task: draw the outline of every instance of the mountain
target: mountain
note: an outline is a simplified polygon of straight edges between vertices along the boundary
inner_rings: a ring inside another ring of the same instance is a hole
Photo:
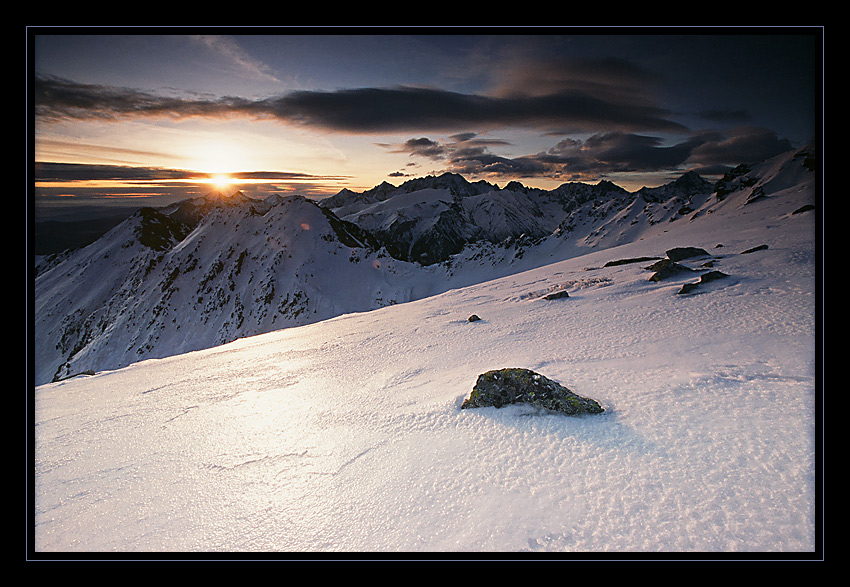
[[[784,189],[799,189],[803,198],[813,198],[814,174],[806,167],[806,150],[737,171],[733,178],[714,186],[691,172],[662,187],[629,192],[607,181],[594,185],[568,183],[550,191],[529,189],[514,182],[501,189],[485,182],[469,182],[455,173],[419,178],[396,187],[386,183],[361,194],[346,190],[318,204],[300,196],[253,199],[239,192],[230,196],[213,193],[158,209],[142,209],[89,246],[57,258],[55,264],[41,267],[35,281],[35,379],[38,384],[85,372],[119,368],[142,359],[158,358],[219,345],[240,338],[418,299],[581,254],[633,242],[726,207],[746,205]]]
[[[159,210],[143,209],[91,245],[71,255],[36,277],[35,304],[36,365],[39,382],[83,371],[119,367],[143,358],[158,357],[216,345],[241,337],[357,311],[363,311],[410,299],[411,290],[404,277],[408,268],[370,246],[368,236],[357,227],[340,220],[301,196],[260,202],[243,198],[206,197]]]
[[[146,262],[138,264],[139,294],[162,298],[163,279],[179,268],[161,315],[201,337],[202,307],[217,294],[256,300],[270,276],[263,268],[288,272],[274,282],[276,302],[243,302],[244,325],[252,312],[277,313],[293,272],[311,272],[331,290],[309,292],[308,309],[356,294],[392,263],[398,271],[391,283],[422,286],[413,300],[242,338],[221,345],[40,385],[33,390],[32,542],[35,559],[118,551],[140,559],[174,551],[189,559],[224,552],[282,558],[413,557],[488,559],[494,552],[510,558],[685,558],[819,560],[823,539],[823,464],[818,426],[824,407],[817,342],[823,339],[818,312],[818,220],[822,213],[806,158],[790,155],[729,174],[726,190],[673,195],[674,188],[629,194],[610,188],[608,200],[585,187],[559,230],[543,239],[472,243],[448,262],[423,266],[344,245],[320,207],[298,199],[211,210],[188,234],[161,218],[149,226],[161,251],[150,248],[126,229],[86,252],[93,260],[112,241],[111,258],[130,252],[158,261],[145,281]],[[521,405],[461,409],[481,373],[504,368],[527,368],[599,403],[604,413],[574,418]],[[69,309],[107,284],[75,289],[68,264]],[[165,308],[203,296],[194,316]],[[338,218],[350,239],[367,238]],[[657,279],[656,264],[678,270]],[[367,274],[332,275],[347,268]],[[199,287],[207,274],[214,289]]]

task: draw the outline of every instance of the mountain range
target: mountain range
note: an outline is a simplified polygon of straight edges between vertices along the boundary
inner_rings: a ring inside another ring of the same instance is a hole
[[[387,182],[361,193],[346,190],[318,202],[299,196],[273,196],[260,200],[242,194],[212,193],[161,208],[143,208],[86,247],[36,259],[33,340],[36,385],[88,372],[117,369],[143,359],[160,358],[223,344],[236,339],[415,300],[574,257],[592,250],[606,250],[675,229],[686,238],[688,223],[726,207],[747,214],[747,207],[778,192],[799,191],[802,210],[815,205],[814,150],[806,147],[755,165],[740,165],[715,184],[690,171],[667,185],[630,192],[606,180],[595,185],[568,182],[552,190],[531,189],[514,181],[502,187],[450,173],[411,180],[397,187]]]

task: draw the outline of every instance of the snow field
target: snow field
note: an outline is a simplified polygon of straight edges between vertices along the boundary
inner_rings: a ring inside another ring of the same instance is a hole
[[[804,216],[784,219],[765,210],[765,220],[748,217],[746,226],[694,222],[686,241],[672,233],[412,302],[240,340],[221,347],[136,364],[114,371],[36,388],[36,545],[38,551],[202,551],[479,553],[488,552],[806,552],[815,547],[815,357],[813,220]],[[576,418],[540,413],[526,406],[459,410],[480,372],[508,366],[531,368],[602,404],[605,414]],[[717,268],[731,276],[687,297],[675,295],[682,283],[696,281],[694,274],[652,284],[643,263],[602,268],[607,260],[653,254],[681,245],[701,246],[720,256]],[[523,295],[569,284],[570,298],[549,302]],[[771,248],[748,256],[736,254],[763,241]],[[482,321],[465,322],[475,312]]]

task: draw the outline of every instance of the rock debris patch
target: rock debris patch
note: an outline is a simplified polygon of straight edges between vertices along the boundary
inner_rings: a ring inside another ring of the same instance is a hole
[[[726,273],[713,269],[719,259],[700,247],[677,247],[666,251],[666,257],[644,268],[655,273],[648,279],[656,283],[679,275],[683,273],[698,272],[703,272],[697,282],[684,284],[676,294],[687,294],[694,293],[707,283],[730,277]],[[692,268],[679,261],[689,260],[698,261],[706,257],[709,258],[702,262],[698,268]],[[740,253],[742,254],[767,249],[767,245],[761,245]],[[723,247],[719,243],[715,248]]]

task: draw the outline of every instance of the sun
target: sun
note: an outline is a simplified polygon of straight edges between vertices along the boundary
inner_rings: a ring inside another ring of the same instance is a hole
[[[216,174],[212,174],[209,178],[209,183],[218,190],[224,192],[233,186],[234,182],[233,178],[227,174],[220,173]]]

